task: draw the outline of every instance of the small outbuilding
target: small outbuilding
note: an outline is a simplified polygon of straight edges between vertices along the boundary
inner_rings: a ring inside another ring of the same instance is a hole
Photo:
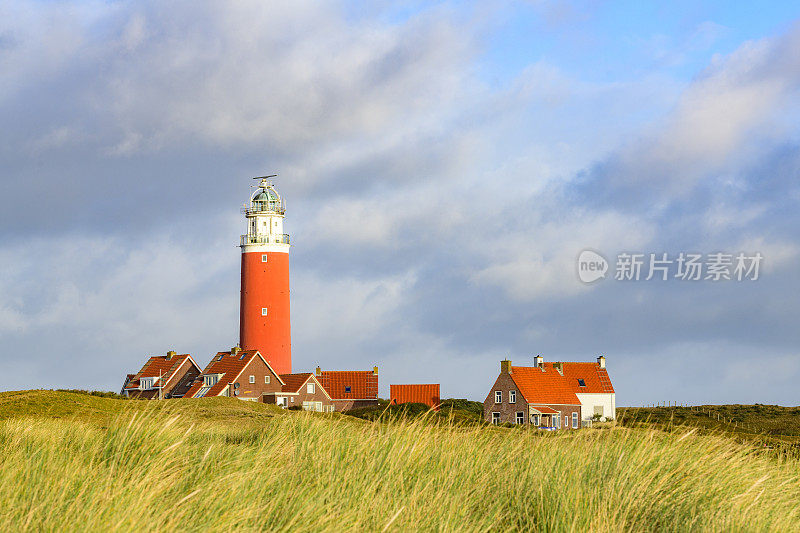
[[[406,403],[419,403],[427,405],[434,410],[438,411],[440,407],[440,384],[392,384],[390,387],[390,403],[393,405],[398,405]]]

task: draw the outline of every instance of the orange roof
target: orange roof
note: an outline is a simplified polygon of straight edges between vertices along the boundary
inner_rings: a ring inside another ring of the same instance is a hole
[[[602,368],[596,362],[562,362],[562,368],[563,374],[574,393],[615,393],[614,389],[612,385],[606,369]],[[553,368],[553,363],[544,363],[547,369]],[[584,386],[581,386],[579,380],[583,380]]]
[[[332,399],[377,399],[378,395],[378,375],[372,371],[322,371],[315,376]]]
[[[439,411],[440,399],[440,384],[408,384],[396,385],[392,384],[390,387],[390,401],[392,404],[415,403],[423,403]]]
[[[546,406],[533,405],[532,408],[536,410],[541,414],[557,414],[560,412]]]
[[[282,388],[282,392],[290,392],[294,393],[299,391],[301,387],[305,384],[312,375],[311,373],[296,373],[294,374],[281,374],[280,377],[285,383]]]
[[[166,384],[171,378],[173,373],[188,359],[194,364],[194,362],[191,358],[190,354],[184,354],[180,355],[174,355],[167,360],[167,356],[156,356],[150,357],[140,371],[129,379],[124,389],[138,389],[140,384],[140,379],[152,377],[157,378],[161,375],[161,385]]]
[[[511,377],[528,403],[558,405],[580,405],[580,402],[563,375],[554,369],[550,368],[541,369],[536,367],[512,367]]]
[[[221,393],[227,385],[234,381],[236,378],[253,359],[261,354],[256,350],[242,350],[234,355],[229,352],[219,352],[215,355],[189,390],[183,397],[192,398],[204,386],[203,375],[217,374],[221,374],[217,383],[210,388],[203,396],[215,396]],[[269,365],[265,360],[265,365]]]

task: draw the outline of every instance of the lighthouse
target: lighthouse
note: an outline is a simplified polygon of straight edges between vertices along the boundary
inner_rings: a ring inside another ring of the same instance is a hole
[[[290,236],[284,232],[285,203],[268,179],[275,176],[258,177],[259,184],[242,211],[247,220],[247,233],[240,238],[241,258],[240,337],[240,344],[243,349],[257,349],[278,374],[291,373],[289,266]]]

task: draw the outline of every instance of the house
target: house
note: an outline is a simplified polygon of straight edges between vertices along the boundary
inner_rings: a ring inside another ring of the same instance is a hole
[[[335,408],[332,399],[313,373],[280,374],[281,379],[284,383],[280,391],[263,393],[260,400],[265,403],[278,405],[284,408],[295,406],[307,411],[328,412],[333,412]]]
[[[398,385],[392,384],[390,387],[390,402],[393,406],[405,403],[421,403],[427,405],[438,412],[440,404],[440,384],[406,384]]]
[[[148,399],[179,398],[184,396],[189,389],[192,383],[200,373],[200,368],[189,354],[178,355],[175,351],[169,351],[163,356],[154,356],[149,358],[142,368],[137,374],[127,375],[121,394],[133,398]]]
[[[604,356],[599,356],[596,362],[559,362],[544,365],[561,371],[581,403],[582,409],[582,420],[587,423],[595,418],[603,420],[610,420],[615,418],[616,407],[615,392],[606,368],[606,360]],[[537,359],[542,359],[540,355]]]
[[[217,396],[228,396],[251,401],[258,401],[264,393],[279,392],[285,383],[264,358],[258,350],[242,350],[237,346],[226,352],[218,352],[203,370],[186,394],[186,398],[199,398]]]
[[[484,402],[484,419],[494,424],[505,423],[526,424],[538,427],[557,429],[563,428],[578,429],[581,425],[581,403],[566,377],[551,365],[548,369],[544,364],[528,367],[513,367],[510,360],[502,360],[500,368],[500,373]]]
[[[336,411],[342,412],[361,407],[378,406],[378,366],[371,371],[324,371],[317,367],[316,372],[316,378],[332,399]]]

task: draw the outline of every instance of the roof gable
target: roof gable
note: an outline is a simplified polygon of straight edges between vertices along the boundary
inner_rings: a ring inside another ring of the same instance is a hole
[[[151,356],[138,373],[128,380],[125,389],[138,389],[141,378],[159,378],[162,385],[168,383],[175,373],[187,360],[196,367],[199,368],[189,354],[181,354],[167,358],[167,356]]]
[[[282,392],[289,393],[298,393],[304,385],[310,381],[320,388],[328,398],[332,399],[328,392],[317,379],[313,373],[296,373],[294,374],[281,374],[280,377],[285,383],[282,388]]]

